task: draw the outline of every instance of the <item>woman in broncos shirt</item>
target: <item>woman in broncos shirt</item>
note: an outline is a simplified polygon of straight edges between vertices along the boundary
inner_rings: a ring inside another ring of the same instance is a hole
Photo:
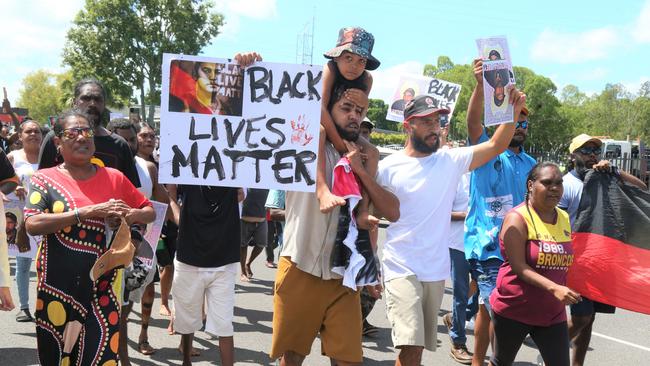
[[[495,351],[490,364],[496,366],[511,365],[525,337],[530,334],[539,349],[546,366],[569,366],[569,341],[565,306],[581,301],[580,295],[566,286],[566,273],[573,260],[573,252],[571,244],[571,232],[568,213],[556,207],[563,193],[562,176],[558,167],[551,163],[539,163],[531,169],[527,181],[527,190],[525,202],[510,211],[505,218],[500,234],[500,246],[505,261],[499,270],[496,288],[489,299],[494,313]]]

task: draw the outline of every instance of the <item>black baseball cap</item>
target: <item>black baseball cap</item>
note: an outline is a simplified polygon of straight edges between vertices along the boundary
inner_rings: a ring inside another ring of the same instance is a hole
[[[429,115],[434,113],[445,114],[449,114],[451,110],[443,108],[438,107],[437,101],[429,95],[419,95],[409,102],[406,106],[404,112],[404,123],[414,117],[421,117]]]

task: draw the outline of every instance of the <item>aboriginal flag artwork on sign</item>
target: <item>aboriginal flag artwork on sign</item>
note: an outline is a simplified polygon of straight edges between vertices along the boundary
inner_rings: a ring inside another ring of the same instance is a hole
[[[568,274],[568,286],[590,299],[633,311],[650,314],[650,237],[650,193],[627,184],[621,183],[620,179],[610,174],[590,172],[586,176],[577,218],[573,224],[573,244],[575,260]]]

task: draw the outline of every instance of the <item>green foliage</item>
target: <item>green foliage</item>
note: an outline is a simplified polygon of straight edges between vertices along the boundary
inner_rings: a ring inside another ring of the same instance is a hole
[[[406,140],[406,134],[402,133],[398,134],[389,134],[376,132],[372,132],[370,136],[370,142],[375,145],[379,146],[394,145],[394,144],[403,146]]]
[[[64,110],[70,106],[67,95],[64,91],[68,90],[72,91],[71,80],[71,73],[56,74],[43,70],[37,70],[25,76],[22,82],[22,87],[19,91],[19,95],[16,106],[28,109],[30,117],[42,124],[48,121],[48,117],[60,114]]]
[[[105,83],[110,94],[109,104],[117,106],[127,104],[135,89],[147,90],[152,102],[159,103],[162,68],[162,52],[173,53],[196,54],[216,36],[223,21],[223,17],[212,12],[214,2],[206,0],[87,0],[84,9],[79,12],[75,18],[73,27],[68,31],[66,44],[63,53],[63,63],[71,66],[75,79],[87,76],[93,76]]]
[[[395,131],[399,131],[398,127],[399,124],[393,121],[387,120],[386,117],[388,109],[388,105],[384,101],[380,99],[369,99],[369,106],[367,114],[367,118],[371,120],[375,125],[376,128],[387,130]]]

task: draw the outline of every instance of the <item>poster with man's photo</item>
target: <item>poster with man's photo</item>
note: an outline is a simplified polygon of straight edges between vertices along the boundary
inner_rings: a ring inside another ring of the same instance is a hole
[[[506,123],[513,122],[514,118],[514,109],[509,100],[508,86],[515,84],[515,78],[506,37],[499,36],[476,40],[479,56],[483,61],[483,68],[484,114],[484,125],[491,126]]]
[[[319,137],[322,66],[257,62],[245,68],[238,65],[235,60],[197,56],[164,54],[162,78],[159,181],[163,183],[277,189],[292,191],[314,191]]]
[[[415,96],[426,94],[432,98],[437,107],[449,109],[452,115],[457,101],[460,94],[461,86],[444,80],[417,75],[401,75],[395,91],[389,102],[389,106],[386,119],[398,122],[403,122],[403,113],[406,106]]]
[[[176,59],[171,61],[168,105],[168,111],[173,112],[185,112],[213,115],[220,115],[241,116],[242,110],[243,70],[239,65],[225,62],[207,62]]]
[[[23,217],[23,209],[26,202],[16,199],[11,199],[4,202],[6,225],[5,229],[7,238],[8,248],[8,253],[10,257],[22,257],[33,258],[35,257],[41,236],[33,237],[29,237],[23,232],[19,232],[19,225],[22,221]]]

